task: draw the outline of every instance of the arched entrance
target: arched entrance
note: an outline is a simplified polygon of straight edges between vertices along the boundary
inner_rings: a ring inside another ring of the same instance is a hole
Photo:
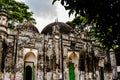
[[[35,74],[34,69],[34,63],[32,62],[25,62],[24,65],[24,80],[34,80],[34,72]]]
[[[79,57],[78,53],[74,52],[70,52],[68,55],[69,61],[69,66],[68,64],[69,70],[69,80],[79,80],[79,74],[78,71],[79,73],[78,69],[78,65]]]
[[[27,66],[26,69],[26,79],[24,80],[32,80],[32,70],[31,66]]]
[[[35,80],[35,73],[34,75],[35,71],[36,66],[35,68],[36,60],[36,55],[35,57],[34,53],[31,52],[27,53],[24,57],[24,80]]]

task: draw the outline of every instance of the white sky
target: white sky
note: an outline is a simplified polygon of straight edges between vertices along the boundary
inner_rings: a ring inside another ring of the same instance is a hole
[[[24,2],[29,6],[30,10],[31,11],[35,14],[33,16],[36,20],[37,24],[35,25],[38,29],[41,33],[41,30],[47,25],[53,22],[55,22],[55,21],[57,18],[59,22],[64,22],[71,21],[74,17],[73,16],[69,17],[68,15],[68,11],[66,11],[62,5],[58,2],[53,5],[52,4],[52,0],[17,0],[15,1],[20,1]]]

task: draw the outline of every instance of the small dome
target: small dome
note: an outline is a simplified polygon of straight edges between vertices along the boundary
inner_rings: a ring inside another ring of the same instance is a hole
[[[19,24],[17,28],[18,29],[26,30],[27,31],[31,31],[37,33],[39,33],[38,29],[31,23],[29,22],[24,22],[20,24]]]
[[[49,24],[42,30],[41,34],[52,34],[54,27],[54,26],[58,26],[59,28],[59,32],[64,34],[68,34],[72,31],[72,27],[64,23],[60,22],[56,22]]]

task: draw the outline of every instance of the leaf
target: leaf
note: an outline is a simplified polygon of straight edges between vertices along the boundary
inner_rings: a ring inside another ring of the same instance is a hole
[[[30,19],[28,20],[35,23],[35,19],[32,17],[33,13],[28,11],[29,7],[30,6],[28,6],[23,2],[18,2],[14,0],[0,0],[0,9],[3,9],[7,11],[9,15],[8,17],[11,22],[12,26],[13,25],[19,22],[23,22],[23,20],[24,20],[27,19],[25,20]],[[9,24],[11,27],[10,23]]]

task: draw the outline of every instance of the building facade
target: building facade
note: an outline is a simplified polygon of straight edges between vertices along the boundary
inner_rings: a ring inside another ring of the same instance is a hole
[[[116,79],[117,75],[116,70],[116,64],[112,64],[112,72],[105,72],[105,66],[104,68],[105,62],[105,57],[106,55],[104,51],[97,47],[93,46],[92,42],[91,41],[83,31],[79,36],[77,36],[73,33],[73,29],[68,25],[64,23],[60,22],[54,22],[47,25],[40,33],[36,27],[32,24],[28,22],[25,22],[20,24],[14,29],[10,29],[8,25],[8,23],[7,12],[3,11],[0,11],[0,80],[111,80]],[[115,63],[115,57],[112,51],[111,53],[111,59],[113,59],[111,63]]]

